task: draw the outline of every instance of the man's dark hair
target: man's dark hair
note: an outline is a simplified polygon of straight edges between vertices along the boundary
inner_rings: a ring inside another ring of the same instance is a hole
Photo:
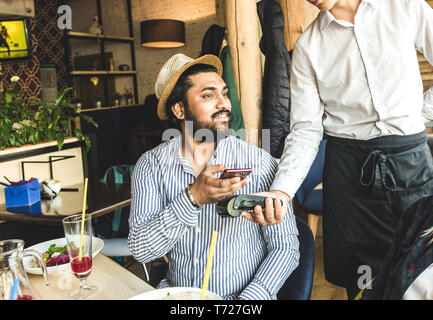
[[[178,102],[182,102],[186,109],[188,106],[186,96],[186,92],[192,87],[192,83],[188,77],[199,73],[208,72],[216,72],[217,74],[217,69],[213,66],[206,64],[196,64],[186,70],[182,74],[179,78],[175,86],[167,100],[165,106],[167,116],[168,116],[171,127],[179,128],[181,122],[174,115],[170,108]]]

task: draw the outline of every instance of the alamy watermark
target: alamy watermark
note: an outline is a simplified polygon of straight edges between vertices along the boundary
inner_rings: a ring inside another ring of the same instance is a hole
[[[61,5],[60,7],[59,5],[57,12],[61,15],[58,19],[58,28],[62,30],[66,29],[71,30],[72,28],[72,10],[70,6],[68,5]]]
[[[242,129],[236,130],[232,129],[224,130],[219,130],[216,132],[207,128],[202,128],[194,131],[194,125],[193,121],[185,121],[185,135],[193,137],[194,140],[202,142],[199,146],[196,146],[193,151],[188,143],[185,147],[189,154],[193,154],[196,162],[202,164],[207,163],[211,154],[207,154],[206,151],[211,151],[204,145],[211,143],[219,143],[220,141],[228,136],[233,136],[242,140],[246,141],[247,139],[252,143],[256,145],[261,145],[261,149],[262,149],[270,154],[270,129]],[[174,138],[179,138],[182,134],[180,130],[172,128],[163,131],[162,136],[162,141],[166,142]],[[177,160],[171,157],[166,159],[160,159],[160,163],[164,162],[165,165],[173,164],[175,163],[168,163]],[[241,150],[234,149],[227,151],[231,155],[236,156]],[[234,144],[232,147],[237,148]]]
[[[358,268],[357,273],[361,275],[358,279],[357,284],[357,285],[360,290],[365,289],[372,289],[372,280],[373,280],[371,267],[367,265],[360,265]]]

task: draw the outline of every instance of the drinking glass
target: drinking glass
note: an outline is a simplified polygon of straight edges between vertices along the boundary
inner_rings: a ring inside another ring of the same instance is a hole
[[[92,270],[92,232],[91,215],[87,214],[84,217],[84,221],[82,214],[78,214],[62,219],[63,223],[68,251],[70,258],[70,263],[72,272],[80,281],[80,287],[71,293],[70,297],[74,299],[85,299],[94,295],[98,292],[98,288],[95,286],[88,286],[86,281]],[[81,252],[80,249],[80,244],[81,246]]]

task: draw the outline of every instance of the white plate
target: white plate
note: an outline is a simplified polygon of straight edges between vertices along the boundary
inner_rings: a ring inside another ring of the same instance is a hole
[[[171,287],[169,288],[157,289],[140,294],[127,300],[200,300],[202,290],[200,288],[186,287]],[[207,300],[223,300],[221,297],[210,291],[206,291],[205,298]],[[175,299],[168,299],[166,298],[171,297]],[[170,294],[168,297],[168,293]]]
[[[29,249],[34,250],[38,252],[42,255],[46,251],[47,251],[50,245],[55,244],[58,248],[66,245],[66,238],[58,238],[37,244],[25,249]],[[23,262],[24,270],[28,273],[42,275],[42,270],[39,268],[32,267],[31,262],[34,257],[32,256],[27,256],[23,258]],[[66,271],[70,271],[70,263],[62,265],[47,267],[48,275],[54,276],[62,273]],[[93,258],[100,252],[104,245],[104,243],[102,239],[93,236],[92,241],[92,254]]]

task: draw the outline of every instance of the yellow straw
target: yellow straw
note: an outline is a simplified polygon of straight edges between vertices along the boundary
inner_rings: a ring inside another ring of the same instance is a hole
[[[200,300],[204,300],[205,298],[205,293],[207,289],[209,280],[211,267],[215,249],[216,240],[217,240],[218,233],[217,231],[213,231],[210,247],[209,252],[206,268],[202,286],[202,290]]]
[[[79,261],[81,261],[82,255],[82,243],[83,239],[84,227],[85,214],[86,206],[87,190],[88,178],[85,178],[84,193],[83,198],[82,217],[81,231],[80,238],[79,257]]]

